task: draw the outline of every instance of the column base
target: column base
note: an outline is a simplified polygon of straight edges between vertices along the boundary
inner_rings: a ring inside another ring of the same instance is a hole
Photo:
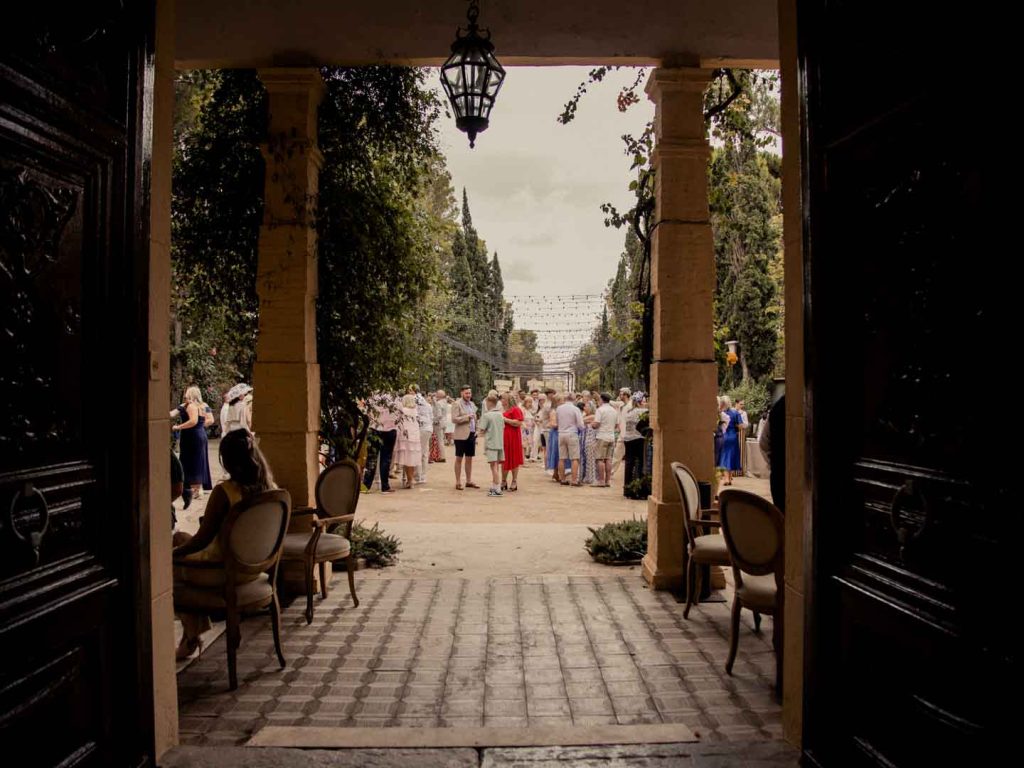
[[[675,572],[663,570],[659,571],[649,552],[642,560],[642,576],[652,589],[660,591],[680,591],[684,588],[685,582],[682,572]]]
[[[644,579],[656,590],[679,590],[684,586],[683,553],[682,507],[680,503],[667,503],[653,497],[648,500],[648,551],[642,562]]]

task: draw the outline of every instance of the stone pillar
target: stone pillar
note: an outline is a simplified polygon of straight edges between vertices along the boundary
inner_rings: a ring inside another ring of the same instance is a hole
[[[317,243],[313,219],[322,156],[317,146],[317,116],[324,85],[316,68],[274,68],[258,72],[268,92],[269,116],[268,140],[262,149],[266,163],[263,225],[260,231],[257,285],[260,304],[259,331],[254,378],[254,402],[253,427],[279,486],[290,491],[294,506],[313,505],[318,468],[317,454],[320,413],[320,378],[316,355],[316,324],[315,303],[318,291]]]
[[[810,498],[805,485],[806,435],[807,427],[805,418],[803,237],[800,128],[802,104],[799,89],[799,66],[797,50],[797,0],[780,0],[778,4],[781,83],[781,122],[783,146],[782,173],[785,302],[786,388],[785,595],[784,600],[783,737],[797,748],[802,742],[804,643],[805,581],[810,575],[811,554],[805,536],[805,525],[810,513]]]
[[[651,273],[654,302],[653,360],[650,371],[651,424],[654,430],[654,455],[651,497],[648,504],[648,551],[643,561],[643,577],[656,589],[673,589],[683,586],[683,545],[682,508],[670,465],[675,460],[687,465],[700,481],[714,481],[713,432],[716,416],[717,371],[713,345],[713,298],[716,276],[707,189],[707,167],[710,149],[704,133],[703,94],[712,74],[709,70],[693,68],[654,69],[645,89],[655,105],[655,148],[652,160],[656,175],[656,226],[653,233]]]
[[[175,12],[173,0],[157,0],[153,78],[152,147],[150,185],[150,235],[149,314],[148,449],[149,453],[148,496],[143,497],[149,508],[148,551],[142,562],[149,564],[150,608],[153,688],[154,752],[158,763],[164,753],[179,743],[178,703],[174,648],[173,580],[171,556],[172,546],[169,502],[170,494],[169,409],[171,401],[170,384],[171,222],[171,194],[174,138],[175,74],[174,66]]]

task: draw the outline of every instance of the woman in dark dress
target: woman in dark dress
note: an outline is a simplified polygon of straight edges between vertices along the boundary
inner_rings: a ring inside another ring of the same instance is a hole
[[[180,438],[180,458],[184,472],[185,484],[192,487],[194,500],[202,497],[201,490],[212,490],[213,486],[208,457],[208,440],[206,430],[207,420],[212,421],[212,414],[207,418],[207,408],[198,387],[193,386],[186,389],[184,401],[176,410],[171,412],[171,417],[178,416],[181,423],[172,426],[172,430],[179,432]]]

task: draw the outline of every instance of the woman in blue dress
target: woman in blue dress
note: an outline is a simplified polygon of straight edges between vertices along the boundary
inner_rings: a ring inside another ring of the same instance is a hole
[[[180,434],[180,458],[184,472],[184,482],[193,488],[193,499],[202,498],[201,490],[209,490],[213,488],[208,456],[208,439],[205,426],[213,421],[212,414],[207,414],[207,409],[198,386],[188,387],[185,393],[185,400],[176,410],[171,412],[172,419],[176,414],[180,417],[181,423],[173,425],[172,429]]]
[[[732,473],[741,469],[740,459],[739,426],[743,422],[739,412],[732,408],[732,404],[729,396],[722,396],[721,401],[721,420],[723,440],[717,468],[724,470],[724,480],[722,485],[732,485]]]
[[[548,424],[543,426],[549,429],[547,440],[547,444],[545,464],[546,469],[553,470],[553,474],[552,479],[556,482],[560,482],[561,476],[558,452],[558,434],[556,408],[561,402],[560,396],[556,395],[552,395],[552,400]],[[542,428],[539,424],[537,428]]]

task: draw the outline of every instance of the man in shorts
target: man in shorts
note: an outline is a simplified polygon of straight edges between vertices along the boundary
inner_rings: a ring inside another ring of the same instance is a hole
[[[597,487],[609,487],[611,474],[611,461],[615,440],[615,431],[618,415],[614,407],[610,405],[611,397],[608,393],[600,393],[601,404],[598,408],[591,426],[597,430],[597,443],[595,453],[595,462],[597,477]]]
[[[479,488],[472,480],[472,463],[475,453],[477,409],[472,400],[472,389],[467,385],[460,388],[460,397],[452,404],[451,415],[454,426],[455,462],[454,466],[457,490],[462,490],[461,473],[463,462],[465,462],[465,488]]]
[[[572,486],[578,486],[580,452],[579,431],[585,427],[581,411],[572,400],[566,399],[556,410],[556,414],[558,433],[558,453],[559,461],[571,460],[571,482]],[[563,475],[562,484],[568,486],[569,482],[565,480]]]

